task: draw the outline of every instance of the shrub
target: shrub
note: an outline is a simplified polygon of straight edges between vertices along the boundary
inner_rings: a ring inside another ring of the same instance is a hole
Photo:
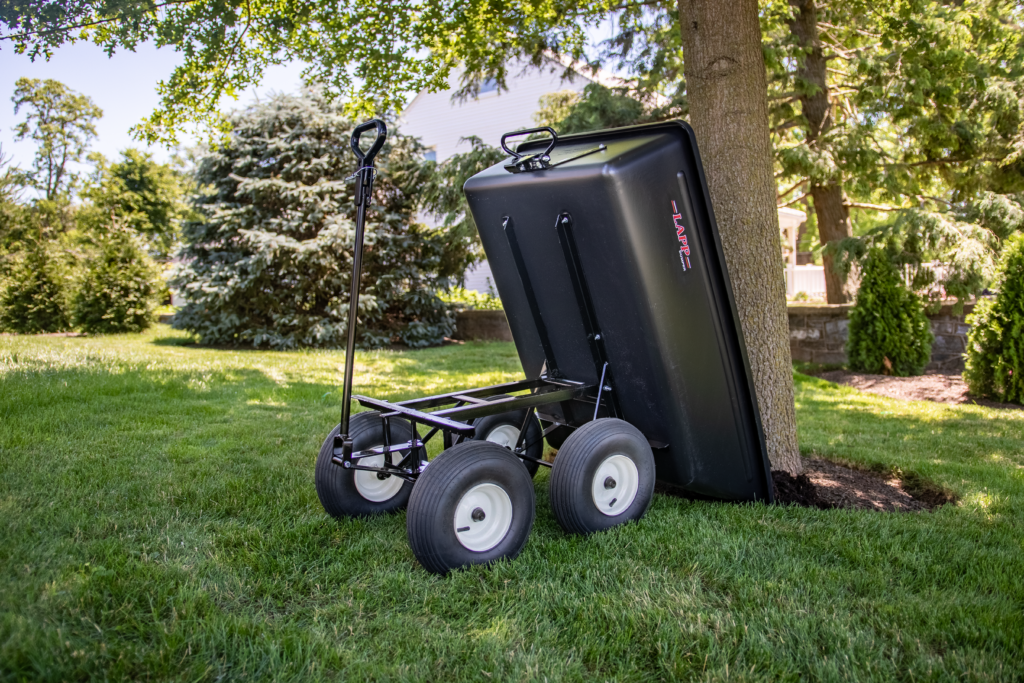
[[[233,116],[231,138],[200,161],[196,180],[205,189],[196,204],[204,219],[183,225],[182,264],[170,283],[187,301],[173,320],[175,327],[193,332],[205,343],[285,348],[301,346],[340,346],[345,344],[355,215],[352,175],[358,165],[348,143],[353,126],[342,114],[342,103],[332,104],[314,94],[301,97],[279,96]],[[411,138],[392,133],[377,160],[379,172],[368,214],[359,309],[359,345],[366,347],[397,341],[415,347],[441,343],[453,329],[447,306],[436,296],[465,260],[450,257],[451,247],[443,231],[430,229],[414,221],[421,188],[433,165],[422,161],[422,148]]]
[[[0,295],[0,328],[16,333],[31,334],[66,331],[69,327],[67,297],[67,289],[62,272],[62,264],[51,255],[45,243],[32,243],[10,270],[6,285]]]
[[[489,294],[484,294],[474,290],[470,290],[455,286],[438,294],[441,300],[459,309],[492,310],[503,310],[501,299]]]
[[[861,283],[854,306],[849,315],[849,336],[846,348],[851,370],[900,376],[920,375],[930,359],[933,336],[920,299],[906,287],[895,267],[881,249],[871,249],[863,264]]]
[[[1024,403],[1024,235],[1011,238],[1003,251],[997,273],[995,287],[998,292],[997,299],[980,301],[967,321],[972,327],[968,335],[966,365],[964,378],[972,394],[991,397],[1005,402]]]
[[[95,252],[88,257],[72,303],[72,317],[75,326],[85,332],[104,334],[143,331],[152,323],[160,291],[159,275],[155,265],[139,243],[136,236],[119,227],[99,237]]]

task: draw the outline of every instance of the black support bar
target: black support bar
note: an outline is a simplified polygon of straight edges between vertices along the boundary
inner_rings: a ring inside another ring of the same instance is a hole
[[[573,232],[573,220],[569,213],[562,213],[557,217],[555,227],[582,320],[589,344],[596,372],[601,382],[597,398],[598,410],[605,384],[613,384],[603,336],[598,322],[592,297],[587,283],[578,249]],[[609,407],[614,417],[621,417],[615,394],[609,391]],[[595,408],[595,420],[597,415]]]
[[[516,268],[523,286],[529,308],[535,324],[545,354],[547,374],[552,377],[559,377],[555,356],[539,306],[515,232],[513,221],[509,215],[503,218],[504,232],[510,248]]]

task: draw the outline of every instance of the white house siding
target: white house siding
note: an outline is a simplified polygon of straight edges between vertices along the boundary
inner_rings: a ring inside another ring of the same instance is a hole
[[[465,274],[465,289],[470,290],[474,290],[481,293],[497,296],[497,291],[494,285],[492,273],[488,261],[484,259],[467,270]]]
[[[531,67],[524,73],[517,67],[510,68],[506,91],[494,91],[460,102],[452,100],[452,94],[460,87],[459,80],[462,74],[453,72],[449,78],[449,90],[419,93],[405,109],[399,121],[399,128],[402,133],[420,138],[422,143],[436,152],[436,160],[440,162],[457,153],[469,151],[469,143],[459,141],[462,137],[477,136],[490,146],[498,146],[503,133],[535,126],[532,115],[540,108],[539,101],[543,95],[564,90],[582,91],[591,80],[577,73],[572,80],[561,80],[565,69],[560,63],[552,61],[540,68]]]

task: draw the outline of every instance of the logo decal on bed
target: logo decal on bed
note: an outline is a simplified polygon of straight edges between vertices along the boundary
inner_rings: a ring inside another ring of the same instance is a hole
[[[682,216],[678,209],[675,201],[672,200],[673,222],[680,247],[679,252],[680,260],[684,271],[688,271],[691,267],[689,256],[690,256],[690,249],[687,237],[685,233],[686,229],[682,222]]]

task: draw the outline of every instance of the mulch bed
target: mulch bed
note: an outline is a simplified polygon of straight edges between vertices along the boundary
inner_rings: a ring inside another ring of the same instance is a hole
[[[791,504],[822,509],[855,509],[894,512],[912,512],[928,510],[950,501],[946,496],[932,491],[916,497],[906,490],[899,478],[885,477],[873,472],[848,468],[828,461],[817,459],[803,459],[803,473],[795,477],[784,471],[772,471],[776,502],[780,504]]]
[[[997,402],[968,395],[967,385],[960,374],[931,373],[915,377],[898,377],[852,372],[845,370],[834,370],[817,374],[821,379],[850,386],[862,391],[904,400],[923,400],[953,404],[974,404],[996,408],[1021,410],[1022,406]]]
[[[911,493],[900,479],[846,467],[821,459],[803,459],[803,473],[795,477],[784,471],[772,471],[776,502],[825,509],[841,508],[897,512],[913,512],[933,509],[953,500],[947,493],[929,487]],[[953,404],[973,404],[1003,409],[1020,410],[1024,407],[970,396],[961,374],[934,373],[913,377],[895,377],[837,370],[817,374],[821,379],[850,386],[859,390],[901,400],[923,400]]]

